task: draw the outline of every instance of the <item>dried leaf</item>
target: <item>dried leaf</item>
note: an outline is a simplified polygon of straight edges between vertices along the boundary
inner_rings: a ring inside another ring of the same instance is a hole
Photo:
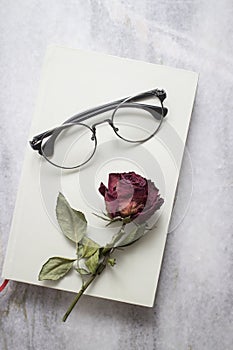
[[[40,281],[45,280],[57,280],[61,278],[69,272],[73,265],[73,262],[77,259],[69,259],[61,257],[52,257],[43,265],[41,270],[39,274],[39,279]]]
[[[85,269],[81,268],[77,268],[76,271],[80,273],[79,274],[84,275],[88,275],[91,273]]]
[[[142,225],[136,227],[123,238],[124,239],[120,241],[118,245],[117,243],[117,247],[124,247],[132,244],[141,238],[145,233],[146,228],[146,224],[142,224]]]
[[[87,222],[85,217],[83,213],[72,208],[70,206],[68,202],[65,198],[63,194],[59,193],[57,201],[56,212],[58,222],[63,233],[67,238],[76,243],[80,242],[84,236],[86,232],[87,228]]]
[[[90,272],[93,274],[95,273],[97,268],[99,264],[99,248],[95,253],[86,260],[85,263]]]
[[[116,259],[114,258],[109,258],[107,262],[108,262],[109,265],[113,267],[116,263]]]
[[[99,244],[98,244],[94,241],[86,236],[84,236],[81,243],[82,245],[82,258],[88,258],[92,255],[100,248]]]

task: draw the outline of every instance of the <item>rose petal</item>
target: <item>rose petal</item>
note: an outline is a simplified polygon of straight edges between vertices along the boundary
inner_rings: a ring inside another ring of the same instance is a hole
[[[159,192],[159,191],[155,186],[153,182],[150,181],[152,180],[148,180],[148,196],[146,204],[143,210],[137,218],[137,222],[140,223],[147,221],[162,205],[164,202],[164,200],[160,197]]]
[[[110,192],[114,191],[116,187],[118,182],[121,178],[121,174],[117,173],[110,173],[109,176],[108,185],[108,189]]]
[[[121,179],[117,184],[116,190],[119,203],[119,211],[126,209],[128,212],[127,207],[131,205],[130,204],[133,198],[134,194],[134,186],[128,181],[124,179]]]
[[[111,215],[112,218],[119,216],[119,204],[118,199],[114,197],[108,192],[106,192],[105,199],[105,203],[107,212]]]
[[[99,189],[99,191],[104,197],[107,190],[106,186],[101,182]]]
[[[134,172],[130,172],[128,173],[123,173],[123,177],[129,181],[134,185],[140,185],[138,186],[142,187],[146,186],[147,180],[141,176],[137,174]]]

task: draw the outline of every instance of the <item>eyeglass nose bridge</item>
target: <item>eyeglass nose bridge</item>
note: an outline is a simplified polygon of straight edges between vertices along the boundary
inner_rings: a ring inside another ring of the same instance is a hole
[[[92,139],[94,139],[96,135],[96,126],[101,125],[99,124],[107,123],[111,126],[115,133],[116,132],[118,131],[118,128],[115,127],[112,120],[110,119],[104,119],[104,120],[97,122],[94,124],[93,124],[91,128],[93,132],[93,136]]]

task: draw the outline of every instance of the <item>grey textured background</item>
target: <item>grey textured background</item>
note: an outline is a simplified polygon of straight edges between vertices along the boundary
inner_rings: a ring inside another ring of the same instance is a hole
[[[233,145],[232,90],[233,76],[233,4],[232,0],[167,0],[163,1],[143,0],[43,0],[0,0],[0,159],[1,163],[0,182],[0,273],[2,269],[23,159],[36,98],[42,63],[47,45],[56,44],[90,50],[193,70],[200,73],[199,85],[188,140],[188,146],[192,161],[194,189],[189,210],[181,224],[168,237],[155,306],[151,309],[88,297],[84,297],[65,325],[60,318],[71,299],[71,294],[53,290],[11,282],[0,296],[0,349],[71,349],[90,350],[95,349],[214,350],[231,350],[233,342],[233,250],[232,246],[233,162],[232,153]],[[182,207],[182,195],[189,192],[189,178],[185,174],[189,163],[184,160],[179,186],[180,202]]]

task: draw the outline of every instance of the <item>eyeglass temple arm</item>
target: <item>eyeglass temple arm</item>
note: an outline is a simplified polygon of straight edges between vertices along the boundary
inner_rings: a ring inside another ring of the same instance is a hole
[[[125,98],[96,107],[77,114],[66,120],[63,124],[77,121],[81,122],[82,121],[90,118],[102,113],[106,112],[115,108],[124,101],[131,102],[139,101],[149,97],[154,96],[158,97],[162,103],[166,97],[166,94],[164,90],[161,90],[156,89],[145,92],[144,92],[132,97]],[[154,115],[153,111],[160,112],[161,114],[161,107],[151,105],[143,105],[141,104],[136,106],[138,106],[138,108],[146,109],[144,106],[150,107],[150,110],[147,111]],[[166,116],[167,112],[167,108],[164,108],[164,116]]]
[[[70,123],[81,122],[88,119],[100,114],[107,112],[116,108],[120,104],[118,101],[107,105],[104,105],[95,109],[86,111],[73,116],[64,122],[63,124]],[[124,103],[124,107],[133,107],[146,110],[147,111],[153,115],[157,120],[158,118],[157,113],[162,113],[162,108],[158,106],[149,105],[145,104],[132,103],[126,102],[128,103]],[[164,116],[165,117],[167,113],[167,108],[163,108],[163,112]]]

